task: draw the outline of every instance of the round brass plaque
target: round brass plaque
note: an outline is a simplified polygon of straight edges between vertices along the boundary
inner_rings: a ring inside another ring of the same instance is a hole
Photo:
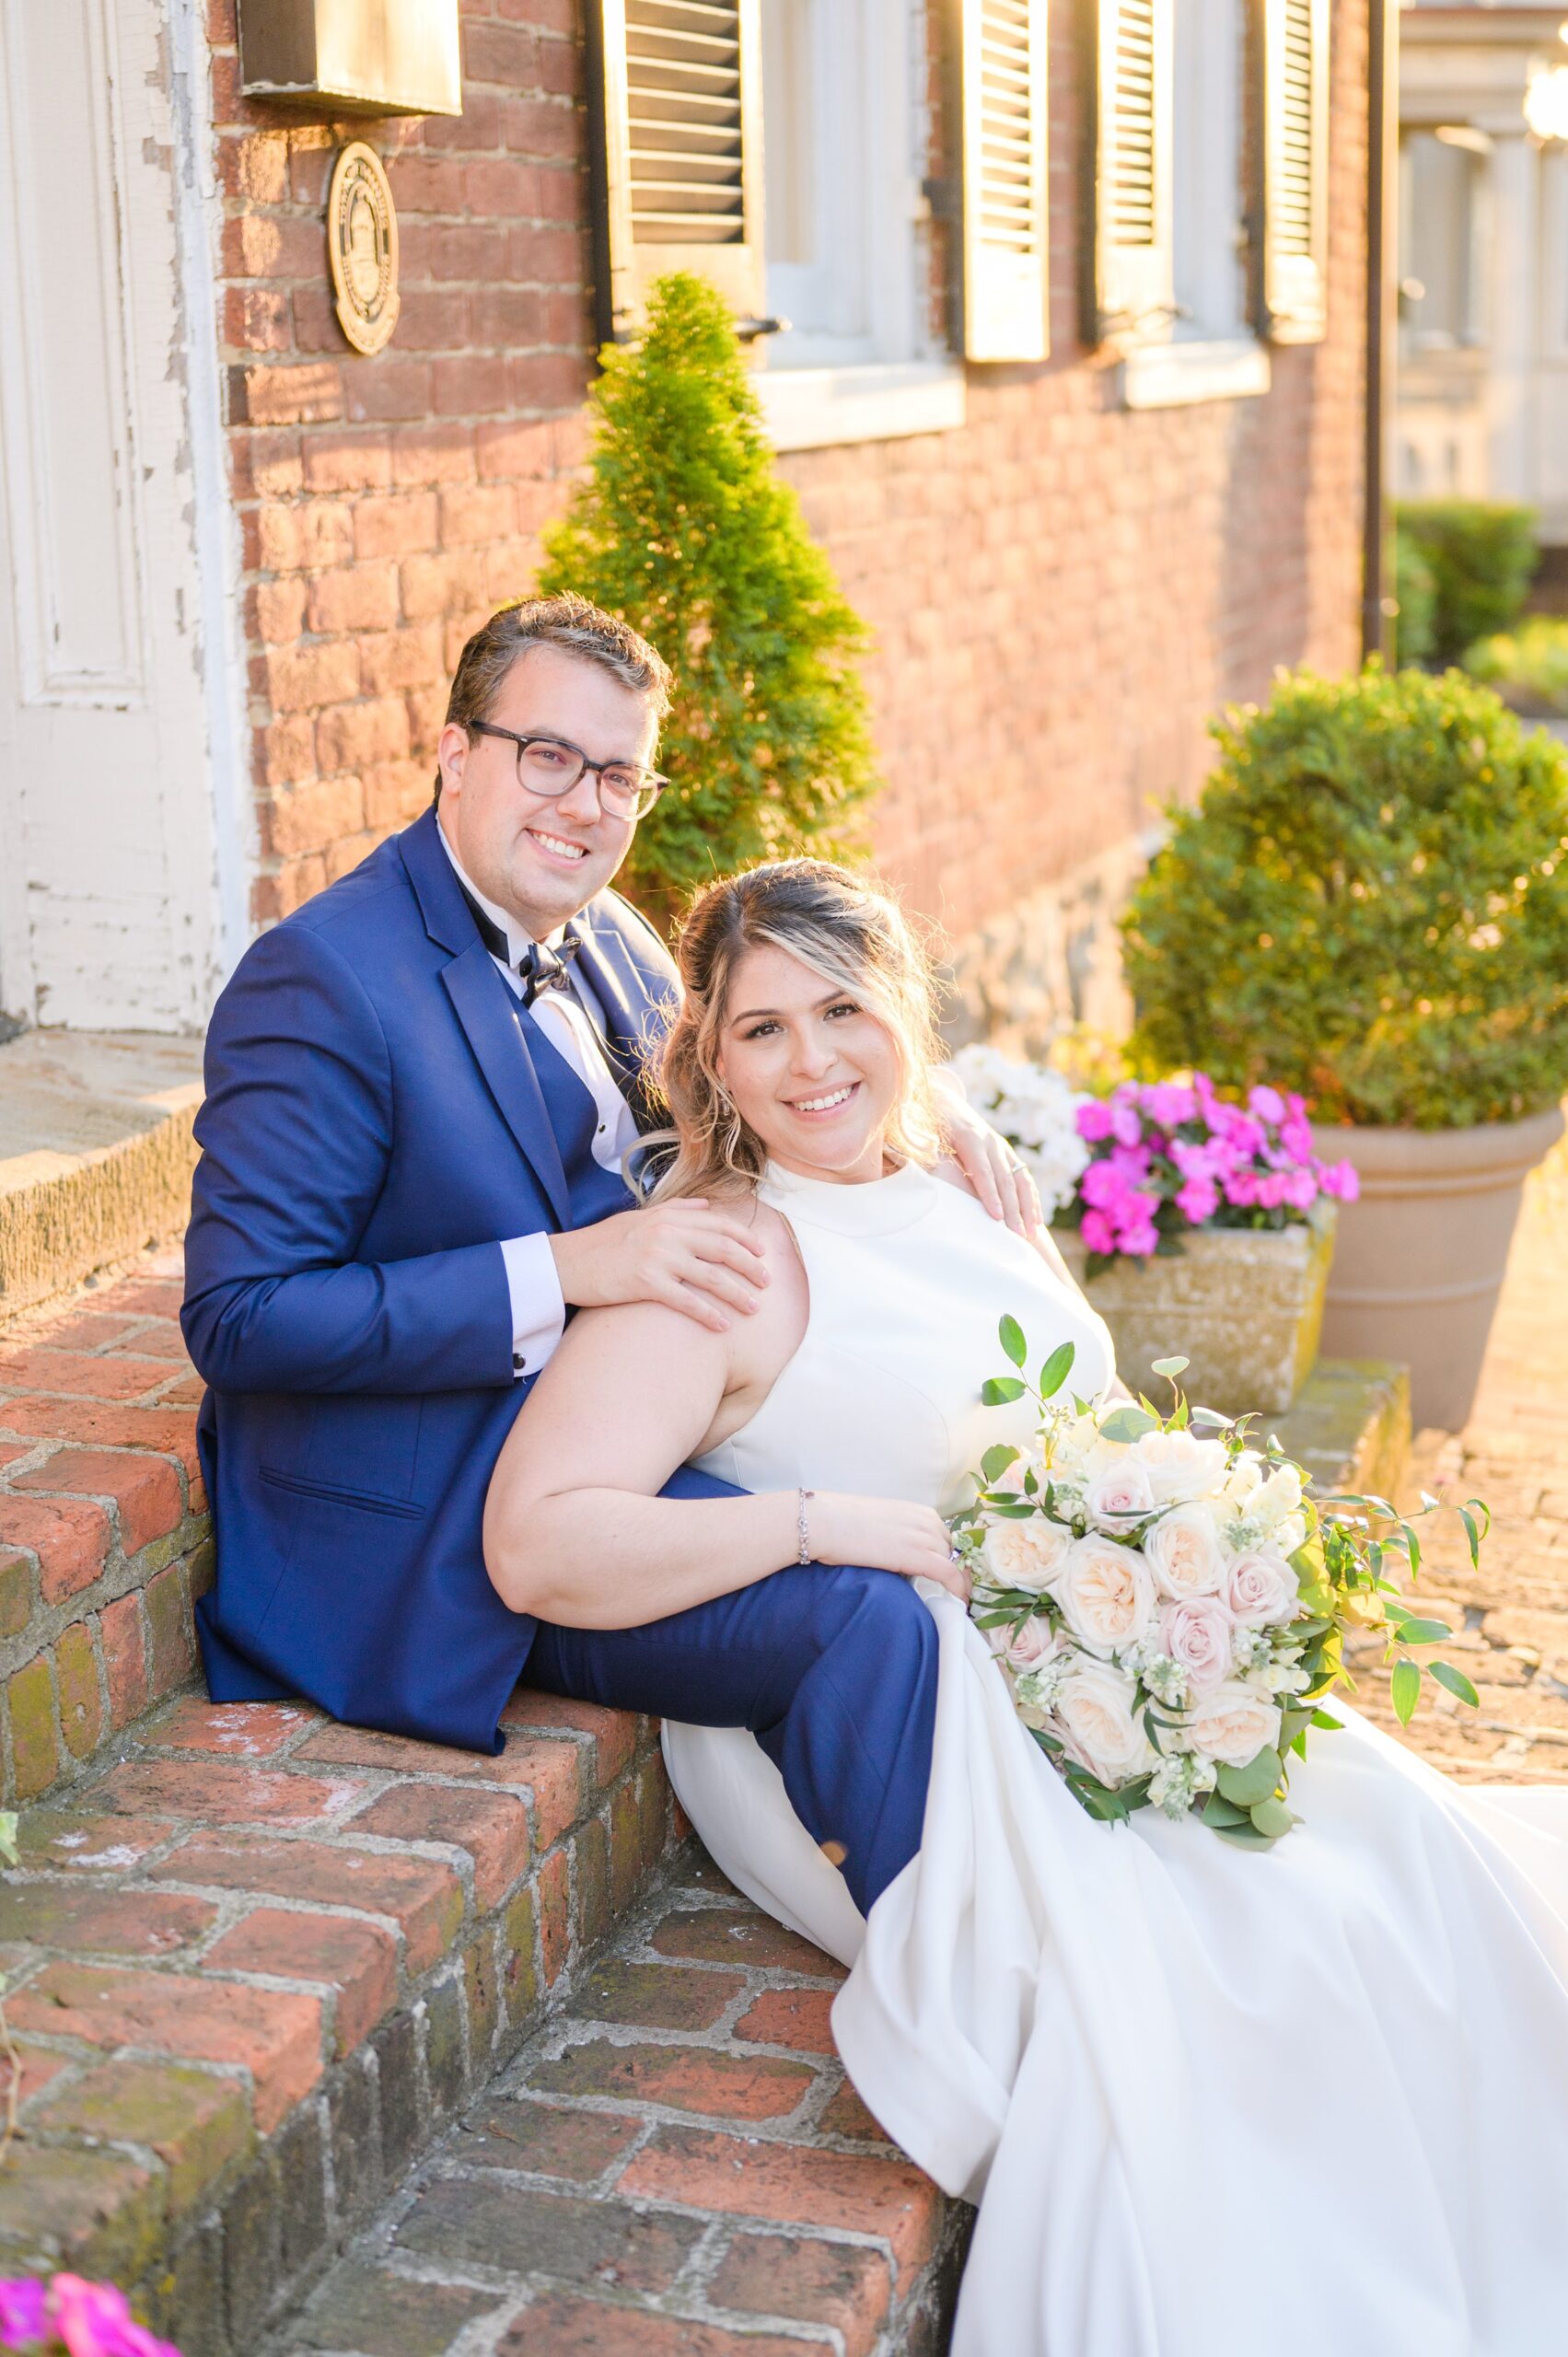
[[[344,146],[337,157],[330,187],[327,214],[329,252],[339,323],[349,343],[362,354],[374,354],[383,348],[393,332],[401,303],[398,288],[399,231],[391,191],[380,158],[366,143],[355,141]]]

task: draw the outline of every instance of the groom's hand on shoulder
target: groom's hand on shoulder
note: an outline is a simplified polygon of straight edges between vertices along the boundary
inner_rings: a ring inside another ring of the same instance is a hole
[[[674,1308],[714,1331],[728,1331],[734,1313],[751,1315],[770,1280],[762,1247],[741,1215],[717,1208],[705,1200],[691,1197],[614,1215],[590,1226],[552,1236],[550,1242],[565,1303],[580,1308],[648,1300]]]

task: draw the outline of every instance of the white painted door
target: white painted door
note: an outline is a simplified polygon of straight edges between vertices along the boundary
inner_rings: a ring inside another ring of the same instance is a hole
[[[99,1029],[171,1031],[199,1027],[208,1007],[217,952],[215,844],[184,323],[177,243],[176,166],[166,8],[152,0],[0,0],[0,1010],[30,1022]]]

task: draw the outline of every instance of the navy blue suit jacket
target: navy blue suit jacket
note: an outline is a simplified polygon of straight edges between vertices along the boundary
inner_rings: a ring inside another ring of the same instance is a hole
[[[484,1750],[499,1749],[498,1716],[525,1661],[535,1623],[503,1606],[483,1572],[480,1538],[485,1487],[527,1386],[515,1380],[508,1290],[499,1239],[570,1225],[565,1178],[511,992],[480,939],[431,812],[250,947],[219,1000],[209,1030],[182,1325],[194,1363],[208,1385],[198,1441],[217,1532],[217,1584],[199,1607],[199,1633],[215,1701],[308,1695],[336,1717]],[[609,891],[577,919],[584,967],[606,1013],[612,1056],[626,1067],[676,986],[673,965],[650,926]]]

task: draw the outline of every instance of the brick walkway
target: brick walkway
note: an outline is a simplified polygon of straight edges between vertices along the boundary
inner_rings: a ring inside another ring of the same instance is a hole
[[[1458,1631],[1455,1643],[1441,1648],[1463,1667],[1481,1695],[1479,1713],[1460,1705],[1425,1680],[1423,1703],[1404,1739],[1436,1765],[1468,1782],[1568,1782],[1568,1140],[1564,1140],[1529,1185],[1474,1412],[1464,1434],[1418,1434],[1403,1504],[1415,1505],[1421,1486],[1458,1500],[1476,1494],[1491,1504],[1495,1521],[1478,1572],[1472,1570],[1458,1523],[1439,1516],[1420,1527],[1426,1557],[1417,1596]],[[1395,1733],[1383,1680],[1364,1677],[1357,1702]]]
[[[323,2350],[371,2357],[807,2357],[807,2351],[930,2357],[942,2347],[969,2216],[893,2149],[846,2082],[833,2052],[828,2010],[842,1972],[829,1958],[746,1904],[692,1842],[603,1958],[578,1976],[572,1994],[328,2279],[305,2316],[271,2345],[271,2357]]]

